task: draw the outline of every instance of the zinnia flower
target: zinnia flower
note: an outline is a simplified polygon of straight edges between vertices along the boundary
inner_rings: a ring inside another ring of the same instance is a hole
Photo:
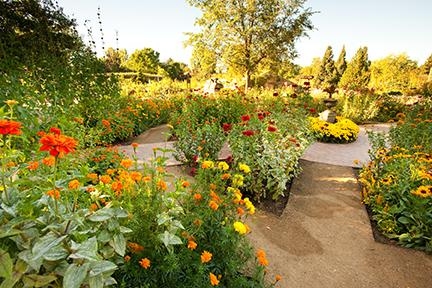
[[[46,194],[54,199],[58,200],[60,197],[60,191],[56,189],[52,190],[49,190]]]
[[[222,127],[224,132],[229,132],[232,128],[232,124],[227,123],[223,123]]]
[[[267,128],[268,131],[271,132],[276,132],[277,131],[277,127],[273,126],[274,125],[269,125]]]
[[[242,132],[243,135],[249,137],[254,135],[256,133],[252,130],[246,130]]]
[[[247,122],[251,119],[250,115],[243,115],[242,114],[241,119],[243,122]]]
[[[75,179],[75,180],[70,181],[68,184],[69,189],[78,189],[80,185],[80,182],[79,181]]]
[[[211,253],[207,251],[203,251],[201,255],[201,261],[202,263],[206,263],[210,261],[211,261],[212,257],[212,253]]]
[[[151,263],[151,262],[148,258],[144,258],[140,260],[139,263],[142,268],[147,269],[150,267]]]
[[[0,134],[5,135],[19,135],[21,134],[21,130],[22,124],[19,122],[14,121],[5,119],[0,119]]]
[[[67,136],[59,134],[54,134],[56,133],[50,133],[43,136],[40,140],[41,145],[40,151],[49,151],[50,155],[57,157],[61,157],[64,155],[74,151],[78,143],[74,138]]]
[[[39,166],[39,162],[35,161],[31,161],[33,162],[29,162],[28,164],[28,168],[31,172],[32,171],[36,170]]]
[[[211,200],[209,203],[209,207],[213,210],[216,211],[219,207],[219,206],[215,201]]]
[[[218,286],[219,282],[218,278],[217,277],[217,276],[210,272],[209,276],[210,278],[210,282],[212,286]]]

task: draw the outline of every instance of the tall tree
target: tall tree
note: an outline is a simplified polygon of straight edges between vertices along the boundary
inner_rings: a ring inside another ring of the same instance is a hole
[[[248,88],[251,77],[261,62],[265,59],[275,59],[295,56],[295,41],[313,28],[310,18],[313,13],[310,8],[302,8],[307,0],[294,0],[290,1],[278,0],[187,0],[189,4],[199,9],[203,12],[201,17],[195,23],[203,28],[200,33],[190,34],[189,44],[204,42],[206,47],[214,52],[223,63],[222,65],[235,69],[245,76],[245,88]]]
[[[409,91],[412,87],[410,81],[412,72],[417,72],[417,65],[415,61],[409,59],[409,57],[405,54],[397,55],[397,56],[392,55],[382,59],[372,62],[370,69],[371,75],[369,86],[380,92],[400,92],[404,93]]]
[[[344,73],[347,67],[346,55],[345,44],[342,48],[342,49],[336,62],[335,61],[335,66],[338,73],[338,82]]]
[[[335,67],[333,56],[334,58],[332,47],[328,46],[322,59],[319,71],[314,80],[315,82],[315,86],[320,88],[324,90],[332,89],[336,88],[338,81],[338,73]]]
[[[127,52],[126,49],[122,49],[118,50],[111,47],[109,47],[105,52],[105,57],[102,59],[104,63],[106,71],[109,72],[120,72],[124,70],[125,68],[125,64],[128,58]]]
[[[360,47],[357,51],[353,58],[348,64],[346,69],[339,82],[339,87],[346,89],[361,89],[367,87],[370,79],[370,73],[369,69],[370,65],[370,61],[368,60],[368,56],[367,47]]]
[[[143,49],[134,51],[126,63],[126,67],[132,70],[142,74],[156,74],[160,66],[160,62],[159,57],[160,53],[156,51],[151,48],[145,48]]]
[[[421,73],[427,75],[431,72],[432,66],[432,53],[426,60],[424,64],[420,67],[421,71]]]
[[[161,67],[163,72],[158,74],[167,75],[170,79],[175,80],[185,80],[185,78],[187,70],[187,65],[183,63],[177,62],[170,58],[167,61],[160,64]]]
[[[200,42],[195,44],[193,48],[191,60],[191,64],[192,74],[198,79],[205,79],[209,77],[216,72],[217,56],[215,52],[206,47],[204,42]]]
[[[68,53],[82,48],[83,44],[75,29],[75,21],[66,16],[61,8],[49,0],[8,0],[0,2],[0,61],[7,61],[8,65],[14,63],[27,65],[39,62],[48,58],[52,61],[54,58],[62,60],[67,58]]]

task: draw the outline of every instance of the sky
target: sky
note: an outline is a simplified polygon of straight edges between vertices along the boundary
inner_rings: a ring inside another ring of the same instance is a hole
[[[308,0],[304,7],[309,7],[316,12],[311,19],[315,29],[309,32],[309,37],[303,37],[296,44],[298,55],[294,62],[302,66],[310,65],[313,58],[323,56],[327,47],[331,45],[336,60],[344,44],[348,62],[360,47],[367,46],[369,59],[373,61],[392,55],[406,54],[420,65],[432,54],[432,18],[429,14],[432,9],[432,0]],[[199,10],[191,6],[184,0],[58,0],[59,5],[64,8],[65,14],[77,20],[79,34],[88,42],[88,26],[92,31],[92,35],[98,55],[103,55],[102,47],[125,48],[130,56],[136,49],[151,48],[160,53],[160,60],[165,61],[169,58],[188,64],[192,49],[184,47],[184,43],[188,38],[185,32],[197,32],[200,28],[194,25],[195,21],[201,14]],[[96,17],[100,6],[102,26]],[[103,34],[103,44],[100,32],[101,27]],[[89,19],[87,27],[83,24]]]

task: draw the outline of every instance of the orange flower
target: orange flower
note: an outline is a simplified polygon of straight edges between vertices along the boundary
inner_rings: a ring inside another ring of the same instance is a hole
[[[131,144],[131,145],[135,150],[139,145],[139,144],[134,142],[134,143]]]
[[[140,260],[139,263],[142,268],[147,269],[150,267],[151,263],[151,262],[148,258],[144,258]]]
[[[133,165],[133,161],[130,159],[123,159],[122,161],[121,159],[120,165],[125,168],[127,169],[131,167]]]
[[[222,180],[226,180],[230,179],[231,175],[228,173],[223,173],[225,174],[221,175],[221,178]]]
[[[115,174],[116,170],[114,169],[108,169],[107,168],[106,173],[111,176]]]
[[[60,197],[60,191],[56,189],[52,190],[49,190],[46,194],[54,199],[58,200]]]
[[[124,260],[125,262],[129,262],[131,258],[129,255],[125,255],[127,256],[124,256]]]
[[[156,185],[158,189],[162,190],[166,190],[167,188],[167,183],[162,180],[158,180],[157,184]]]
[[[188,242],[187,248],[191,250],[192,250],[196,249],[197,245],[197,243],[195,241],[191,240],[190,240]]]
[[[266,257],[266,253],[263,251],[265,250],[259,249],[256,254],[258,262],[261,266],[267,266],[269,263]]]
[[[55,163],[55,157],[51,156],[49,156],[47,157],[43,159],[42,158],[42,163],[47,166],[53,166]]]
[[[275,278],[276,282],[280,281],[282,278],[282,276],[278,274],[275,276]]]
[[[197,226],[201,226],[203,222],[203,221],[199,219],[195,219],[193,222],[194,225]]]
[[[211,200],[209,203],[209,207],[213,210],[215,211],[217,210],[219,206],[215,201]]]
[[[32,171],[36,170],[39,166],[39,162],[35,161],[31,161],[33,162],[29,162],[28,164],[28,168],[31,172]]]
[[[57,157],[61,157],[66,154],[73,152],[78,144],[78,142],[73,138],[65,135],[57,134],[60,130],[59,130],[54,133],[50,133],[43,136],[40,140],[40,143],[43,145],[40,147],[40,151],[49,151],[50,155]],[[50,128],[53,130],[58,128]]]
[[[213,191],[211,191],[210,194],[210,196],[214,202],[219,203],[221,203],[222,202],[219,196]]]
[[[99,207],[98,206],[96,203],[93,203],[91,204],[89,209],[91,210],[89,211],[94,211],[98,210]]]
[[[141,180],[142,176],[142,174],[140,172],[134,171],[130,173],[130,178],[135,181],[136,181],[136,182]]]
[[[133,242],[128,242],[127,246],[128,246],[132,253],[136,254],[142,252],[144,249],[145,248],[141,245],[137,243]]]
[[[112,191],[113,190],[115,192],[116,196],[120,196],[121,195],[121,191],[123,187],[122,183],[118,181],[116,181],[111,184]]]
[[[156,168],[157,172],[162,173],[166,172],[165,171],[165,169],[164,168],[159,166],[159,167]]]
[[[216,190],[217,188],[216,184],[212,183],[209,185],[210,190]]]
[[[147,183],[151,181],[151,176],[144,176],[142,179],[143,182]]]
[[[185,180],[186,181],[182,181],[182,185],[181,183],[182,187],[186,188],[190,186],[190,183],[189,182]]]
[[[245,212],[243,208],[239,207],[237,207],[237,214],[240,216],[244,215]]]
[[[199,193],[195,193],[194,196],[193,196],[196,201],[200,201],[202,199],[202,195]]]
[[[210,278],[210,282],[212,286],[217,286],[219,283],[219,281],[217,277],[212,273],[208,274],[211,276],[209,276]]]
[[[206,263],[210,261],[211,261],[212,257],[212,253],[211,253],[207,251],[203,251],[201,255],[201,261],[202,263]]]
[[[103,126],[106,128],[110,128],[110,124],[111,125],[109,121],[105,119],[102,119],[101,121]]]
[[[75,179],[75,180],[70,181],[68,184],[69,189],[78,189],[80,185],[80,182],[79,181]]]
[[[19,135],[23,132],[19,129],[21,129],[22,125],[20,122],[4,119],[0,119],[0,134],[5,135]]]
[[[112,178],[108,175],[103,175],[99,177],[99,179],[102,183],[107,184],[111,182],[112,180]]]

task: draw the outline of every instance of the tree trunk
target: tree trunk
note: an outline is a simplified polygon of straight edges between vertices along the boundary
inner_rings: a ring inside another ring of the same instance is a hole
[[[245,93],[247,93],[248,89],[250,86],[251,75],[250,74],[250,70],[248,69],[245,74]]]

